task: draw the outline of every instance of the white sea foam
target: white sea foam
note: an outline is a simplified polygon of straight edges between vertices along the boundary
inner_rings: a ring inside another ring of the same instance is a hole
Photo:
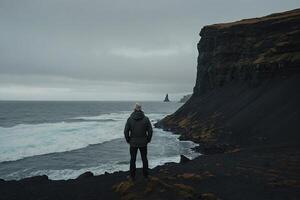
[[[6,128],[0,127],[0,162],[6,161],[10,161],[36,155],[40,155],[55,152],[61,152],[68,151],[85,147],[91,144],[96,144],[122,137],[123,123],[112,121],[107,121],[105,122],[88,122],[66,123],[62,122],[58,123],[30,124],[24,124]],[[110,117],[116,119],[119,115],[110,115]],[[107,116],[99,116],[99,118],[104,118]],[[124,113],[121,117],[125,117]]]
[[[74,179],[85,172],[90,171],[94,173],[94,175],[98,175],[103,174],[106,172],[111,173],[111,172],[120,171],[127,171],[128,169],[128,164],[117,165],[107,164],[101,164],[100,166],[94,167],[83,168],[75,170],[73,169],[50,170],[41,170],[35,171],[29,174],[28,177],[40,175],[46,175],[50,178],[48,179],[56,180],[60,180],[64,179],[65,180],[70,179]]]
[[[125,112],[111,113],[107,113],[95,116],[81,116],[73,118],[74,119],[92,120],[114,120],[118,121],[122,120],[122,121],[128,117],[129,117],[130,113],[131,112],[127,112],[123,111]]]
[[[122,111],[124,112],[112,113],[108,113],[100,115],[94,116],[81,116],[73,118],[73,119],[90,120],[104,120],[102,121],[108,120],[123,121],[125,124],[125,121],[129,116],[131,113],[127,111]],[[164,117],[164,115],[163,114],[155,113],[149,113],[147,115],[151,121],[156,121]]]
[[[7,161],[12,161],[32,156],[46,154],[56,152],[63,152],[77,149],[87,147],[88,145],[101,143],[123,137],[123,130],[127,117],[131,114],[128,112],[117,113],[103,114],[98,116],[84,117],[78,117],[75,119],[100,120],[105,120],[103,121],[83,121],[71,123],[66,123],[62,122],[58,123],[28,124],[22,124],[12,127],[4,128],[0,126],[0,162]],[[164,116],[160,114],[149,114],[149,119],[159,119]],[[112,118],[112,121],[107,120]]]
[[[7,180],[18,179],[44,174],[48,175],[51,180],[75,178],[87,171],[92,171],[96,176],[105,172],[128,171],[129,167],[129,156],[128,147],[123,137],[124,124],[132,111],[122,111],[120,112],[102,114],[97,116],[81,116],[67,119],[63,122],[53,123],[31,124],[21,124],[11,127],[0,127],[0,177]],[[171,134],[159,129],[154,129],[153,139],[149,146],[149,152],[148,156],[150,168],[169,162],[179,162],[181,153],[192,158],[197,154],[189,149],[196,144],[190,142],[178,141],[178,135]],[[163,109],[161,113],[145,113],[153,123],[167,115]],[[137,167],[142,167],[140,155],[138,153],[137,163]],[[42,156],[36,156],[50,153],[54,154]],[[93,144],[102,144],[86,147]],[[14,161],[12,162],[2,162],[4,161]],[[63,152],[70,151],[66,153]]]
[[[98,166],[94,167],[83,168],[75,170],[73,169],[51,170],[41,170],[35,171],[29,174],[28,173],[28,177],[40,175],[46,175],[50,178],[48,179],[57,180],[61,180],[74,179],[85,172],[90,171],[95,175],[98,175],[103,174],[106,172],[110,173],[118,171],[128,171],[129,169],[129,164],[106,163]],[[180,158],[181,157],[177,155],[177,156],[166,157],[149,160],[149,168],[153,168],[157,166],[162,165],[168,162],[179,162]],[[142,165],[141,161],[137,161],[137,165],[135,165],[139,168],[143,166]],[[15,174],[11,174],[12,178]],[[9,179],[9,175],[7,178]]]

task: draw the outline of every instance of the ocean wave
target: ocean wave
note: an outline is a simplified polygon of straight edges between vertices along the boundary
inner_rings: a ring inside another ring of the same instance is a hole
[[[131,112],[125,111],[121,112],[113,113],[107,113],[99,115],[93,116],[81,116],[73,118],[70,119],[73,120],[71,119],[75,120],[110,120],[121,121],[125,120],[130,116]],[[152,121],[156,121],[162,119],[165,115],[166,114],[160,113],[145,113],[149,118]]]
[[[118,120],[110,119],[68,119],[63,121],[69,123],[84,122],[109,122],[116,121]]]
[[[97,144],[123,137],[123,130],[126,120],[129,116],[131,112],[121,112],[119,113],[111,113],[94,116],[85,116],[72,118],[62,122],[56,123],[28,124],[21,124],[11,127],[0,127],[0,162],[9,161],[13,161],[28,157],[58,152],[65,152],[86,147],[93,144]],[[163,117],[163,114],[147,114],[153,123],[154,122]]]
[[[85,172],[90,171],[95,175],[100,175],[105,173],[106,172],[111,173],[119,171],[128,171],[129,169],[129,164],[126,162],[114,162],[110,163],[100,164],[99,166],[83,168],[79,169],[69,169],[51,170],[53,169],[45,170],[40,170],[29,173],[27,177],[29,177],[41,175],[46,175],[50,178],[48,179],[57,180],[61,180],[74,179]],[[159,166],[169,162],[173,162],[177,163],[180,161],[180,157],[181,156],[178,155],[174,156],[166,157],[151,159],[149,159],[149,168],[151,169],[157,166]],[[15,173],[7,176],[7,179],[15,179],[16,174],[14,174],[19,172],[15,172]],[[141,168],[142,167],[142,163],[139,159],[136,163],[137,168]]]
[[[87,147],[88,145],[101,143],[123,137],[123,123],[116,123],[112,121],[103,123],[96,122],[74,123],[66,123],[62,122],[58,123],[48,123],[32,125],[30,124],[22,125],[6,128],[0,128],[0,162],[7,161],[12,161],[32,156],[46,154],[56,152],[64,152]]]
[[[126,111],[127,112],[123,111],[125,112],[108,113],[104,113],[99,115],[93,116],[80,116],[72,118],[70,119],[85,120],[112,120],[112,119],[116,121],[123,120],[128,118],[130,114],[130,112]]]

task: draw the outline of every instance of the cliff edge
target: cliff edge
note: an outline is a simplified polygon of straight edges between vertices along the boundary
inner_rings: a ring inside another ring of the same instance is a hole
[[[269,15],[261,18],[247,19],[235,22],[222,24],[216,24],[203,27],[200,33],[201,39],[197,46],[199,54],[198,58],[197,77],[192,98],[173,114],[168,116],[155,125],[182,135],[180,139],[187,139],[207,145],[240,146],[265,145],[299,143],[300,139],[300,122],[300,95],[299,91],[300,79],[300,9],[290,11]]]

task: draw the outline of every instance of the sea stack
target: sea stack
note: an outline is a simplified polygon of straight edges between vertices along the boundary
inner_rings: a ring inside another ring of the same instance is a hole
[[[164,102],[170,102],[168,95],[167,93],[166,96],[164,100]]]

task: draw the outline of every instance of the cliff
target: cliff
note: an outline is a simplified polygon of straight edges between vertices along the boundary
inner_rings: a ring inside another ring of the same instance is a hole
[[[184,103],[188,101],[192,95],[193,94],[187,94],[189,95],[184,95],[179,101],[180,103]]]
[[[229,146],[233,145],[244,146],[266,144],[280,144],[299,143],[300,117],[300,95],[299,91],[300,81],[300,9],[270,15],[260,18],[248,19],[230,23],[209,25],[202,28],[200,33],[201,39],[197,46],[199,54],[198,58],[197,77],[192,97],[176,112],[160,121],[156,126],[181,134],[181,139],[189,139],[202,144],[214,144]]]

